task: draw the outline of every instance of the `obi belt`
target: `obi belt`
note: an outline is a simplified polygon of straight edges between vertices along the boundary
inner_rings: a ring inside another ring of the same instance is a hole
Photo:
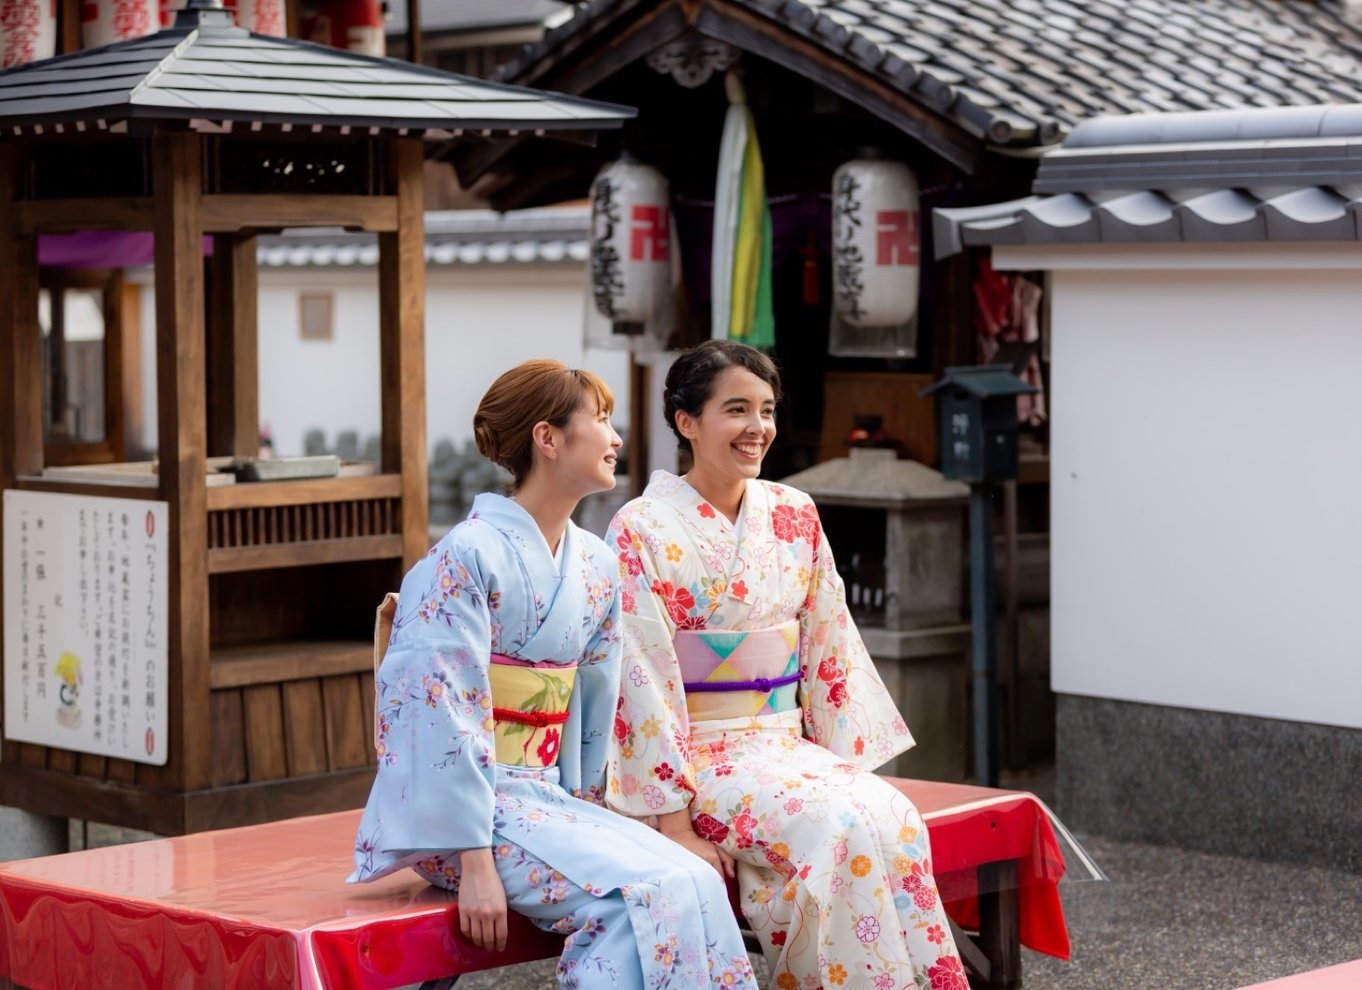
[[[687,708],[691,719],[697,721],[732,719],[790,711],[798,708],[798,685],[800,678],[798,655],[799,624],[793,620],[777,626],[750,630],[681,630],[676,633],[674,643],[685,690]]]
[[[505,765],[541,768],[555,766],[561,743],[561,728],[570,716],[568,710],[576,674],[576,664],[535,663],[493,653],[488,672],[493,703],[494,735],[497,762]]]

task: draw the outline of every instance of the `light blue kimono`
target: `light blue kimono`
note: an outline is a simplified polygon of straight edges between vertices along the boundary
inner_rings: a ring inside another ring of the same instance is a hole
[[[380,767],[356,837],[354,882],[368,881],[409,866],[435,884],[457,890],[459,850],[491,846],[509,906],[544,928],[567,936],[558,971],[560,986],[642,988],[755,987],[751,967],[720,877],[711,866],[645,826],[602,808],[608,734],[613,728],[619,681],[617,561],[600,540],[569,523],[556,561],[532,516],[509,498],[479,494],[468,519],[453,529],[404,577],[389,647],[377,675]],[[579,664],[556,766],[540,770],[497,763],[491,730],[488,667],[492,652],[526,661]]]

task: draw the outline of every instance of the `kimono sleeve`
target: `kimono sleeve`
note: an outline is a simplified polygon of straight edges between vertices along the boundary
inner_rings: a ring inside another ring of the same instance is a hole
[[[381,850],[393,854],[427,850],[449,851],[490,846],[494,805],[495,763],[491,695],[488,678],[491,637],[487,585],[481,574],[477,552],[450,534],[413,568],[403,581],[390,645],[376,676],[379,710],[378,771],[369,803],[381,813]]]
[[[565,744],[559,758],[562,786],[574,795],[597,804],[604,804],[607,766],[612,722],[619,695],[621,643],[619,633],[619,583],[610,565],[609,584],[611,590],[609,603],[579,662],[570,720],[565,729],[565,739],[578,739],[579,754],[573,761]]]
[[[695,791],[684,690],[673,643],[674,626],[651,588],[660,583],[654,561],[634,527],[634,519],[627,506],[613,520],[605,542],[618,556],[620,572],[622,641],[620,695],[610,742],[607,802],[620,813],[636,817],[676,812],[688,807]]]
[[[813,550],[807,599],[799,612],[801,650],[805,649],[801,697],[807,738],[863,769],[873,769],[914,745],[913,738],[866,650],[847,606],[843,580],[837,572],[831,548],[811,501],[800,509],[800,516],[810,520],[809,537]]]

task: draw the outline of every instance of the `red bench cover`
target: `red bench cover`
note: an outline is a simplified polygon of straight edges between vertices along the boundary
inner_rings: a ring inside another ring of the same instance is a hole
[[[385,988],[554,955],[562,941],[513,916],[509,949],[500,955],[479,950],[453,933],[454,899],[406,872],[366,885],[345,886],[359,811],[351,811],[0,864],[0,976],[33,990],[70,986],[119,990],[141,986],[215,986],[327,988]],[[1068,958],[1068,936],[1056,887],[1065,866],[1044,809],[1028,794],[922,781],[895,781],[925,814],[948,912],[964,927],[976,921],[974,877],[980,863],[1017,859],[1022,943],[1036,950]]]

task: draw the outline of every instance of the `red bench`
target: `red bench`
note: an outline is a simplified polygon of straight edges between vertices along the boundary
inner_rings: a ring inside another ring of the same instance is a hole
[[[1352,962],[1253,985],[1241,990],[1358,990],[1362,985],[1362,959]]]
[[[0,864],[0,979],[33,990],[63,987],[205,986],[267,988],[389,988],[557,955],[562,939],[545,933],[514,917],[509,948],[498,954],[477,949],[456,934],[454,899],[407,872],[367,885],[345,885],[359,813],[352,811]],[[895,781],[925,814],[942,895],[953,922],[980,935],[963,951],[979,973],[975,986],[1004,988],[1020,986],[1020,945],[1067,959],[1070,945],[1056,886],[1065,866],[1043,807],[1030,794],[920,781]]]

